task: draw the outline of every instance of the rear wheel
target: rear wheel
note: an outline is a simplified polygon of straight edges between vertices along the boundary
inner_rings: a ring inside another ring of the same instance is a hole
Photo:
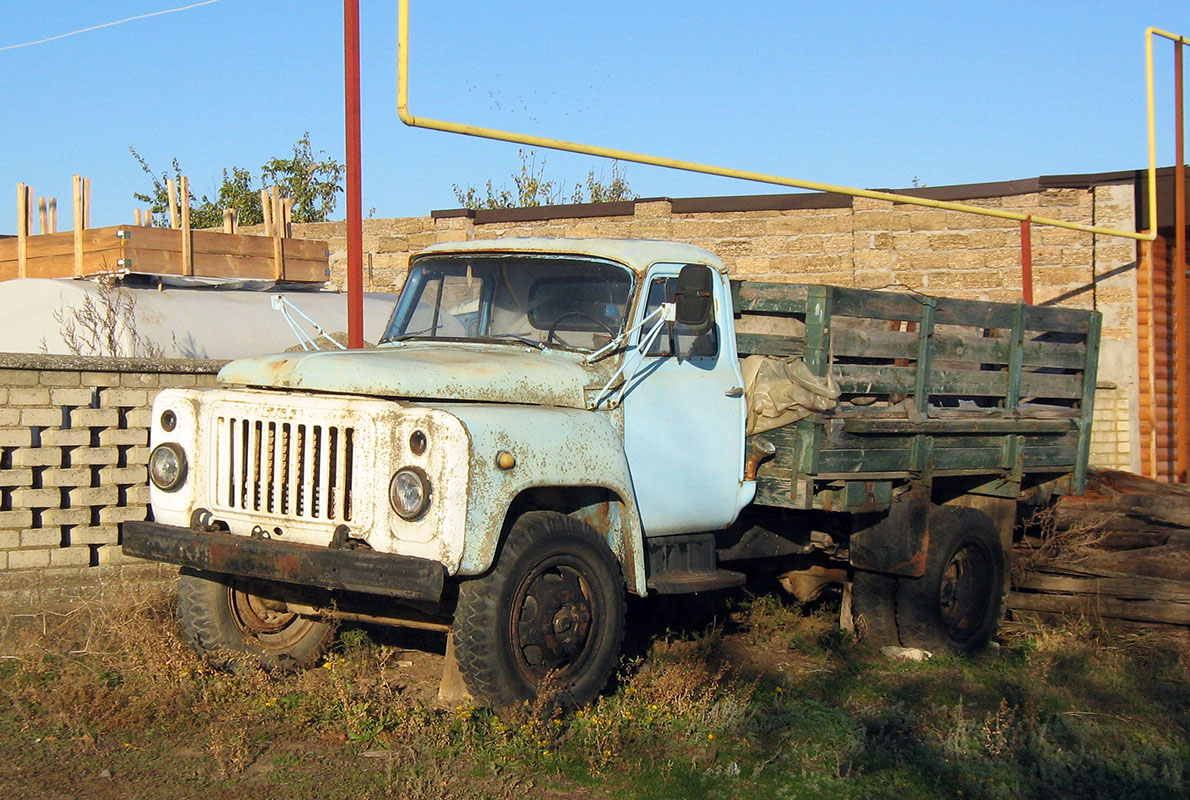
[[[181,575],[178,590],[178,608],[183,632],[199,652],[221,668],[234,669],[257,665],[267,670],[294,671],[314,666],[330,647],[335,633],[335,625],[331,622],[300,616],[292,612],[263,585],[251,587],[229,576],[187,570]]]
[[[573,708],[591,702],[606,685],[618,661],[624,630],[624,584],[614,555],[591,527],[576,519],[553,512],[530,512],[516,520],[493,568],[482,577],[461,583],[453,630],[460,673],[469,692],[480,701],[503,707],[537,699],[544,691],[562,707]]]
[[[1006,560],[997,529],[989,517],[976,509],[952,506],[940,506],[932,509],[929,516],[930,541],[925,574],[919,579],[897,579],[896,620],[901,643],[908,647],[973,653],[986,645],[995,631],[1000,617],[1006,568]]]

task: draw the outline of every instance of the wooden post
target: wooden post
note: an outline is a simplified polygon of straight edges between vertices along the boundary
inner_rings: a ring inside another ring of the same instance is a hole
[[[180,178],[181,224],[181,242],[183,274],[189,276],[194,275],[191,229],[190,224],[190,209],[188,179],[185,175]]]
[[[223,211],[223,231],[227,234],[235,234],[235,224],[236,222],[234,209],[230,208],[225,208]]]
[[[142,217],[140,208],[136,208],[134,211],[134,224],[138,227],[142,225]]]
[[[293,209],[296,201],[291,196],[283,199],[284,217],[283,235],[287,238],[292,238],[292,223]]]
[[[176,180],[167,177],[166,182],[168,207],[171,229],[178,229],[179,225],[178,212],[178,203],[176,193]]]
[[[38,199],[38,206],[39,226],[40,232],[43,236],[48,233],[48,213],[47,200],[44,196]]]
[[[76,174],[72,181],[72,206],[73,228],[73,269],[75,277],[83,276],[83,181],[81,176]]]
[[[83,177],[83,230],[90,229],[90,210],[91,188],[91,179],[88,177]]]
[[[143,215],[143,223],[145,227],[152,227],[153,218],[151,209],[145,208]]]
[[[280,194],[279,187],[275,186],[271,189],[273,228],[273,259],[274,265],[273,276],[275,280],[282,280],[284,275],[283,237],[284,233],[284,217],[283,204]]]
[[[262,214],[264,230],[264,236],[273,237],[273,229],[272,206],[268,189],[262,189],[260,193],[262,209]]]
[[[48,203],[49,233],[57,233],[57,225],[56,221],[57,211],[57,204],[56,197],[50,197]]]
[[[30,223],[30,210],[29,205],[32,188],[20,181],[17,186],[18,239],[18,278],[27,278],[27,254]]]

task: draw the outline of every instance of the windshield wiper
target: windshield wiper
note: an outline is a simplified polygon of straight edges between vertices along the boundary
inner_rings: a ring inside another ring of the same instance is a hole
[[[505,339],[513,339],[517,341],[536,348],[543,351],[547,349],[546,345],[536,340],[524,335],[513,333],[501,333],[487,336],[482,338],[490,340]]]
[[[442,327],[442,325],[436,325],[417,331],[399,334],[388,339],[389,342],[401,341],[433,332]]]

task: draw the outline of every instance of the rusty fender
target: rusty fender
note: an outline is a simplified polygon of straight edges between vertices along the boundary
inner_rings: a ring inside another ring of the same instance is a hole
[[[601,519],[609,547],[621,562],[629,588],[640,594],[646,593],[642,533],[621,436],[604,415],[579,409],[481,404],[443,404],[434,406],[458,417],[466,428],[471,441],[466,539],[458,571],[461,575],[480,574],[492,565],[507,511],[516,497],[527,489],[549,487],[604,488],[621,500]],[[593,516],[583,519],[600,527]]]
[[[850,534],[849,559],[852,565],[862,570],[915,578],[924,575],[930,540],[928,522],[930,505],[928,489],[915,488],[894,503],[888,513],[876,523]]]

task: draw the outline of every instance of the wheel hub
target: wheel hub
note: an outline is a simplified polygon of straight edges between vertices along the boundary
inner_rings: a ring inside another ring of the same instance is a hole
[[[550,671],[563,671],[581,659],[588,643],[592,618],[590,591],[583,576],[575,569],[564,564],[543,567],[531,574],[522,584],[512,622],[512,630],[518,663],[522,671],[537,680]]]

